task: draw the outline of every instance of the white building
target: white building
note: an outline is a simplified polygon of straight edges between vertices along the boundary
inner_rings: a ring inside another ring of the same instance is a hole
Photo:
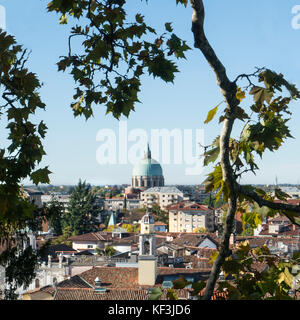
[[[30,203],[31,202],[34,202],[35,205],[40,208],[41,206],[42,208],[42,202],[41,198],[43,194],[43,193],[37,190],[32,189],[28,188],[24,188],[25,197],[29,198]]]
[[[178,189],[179,188],[173,187],[153,187],[141,192],[141,197],[142,205],[145,207],[150,208],[155,204],[156,204],[160,206],[162,210],[165,210],[167,206],[178,202],[183,200],[184,198],[183,192]]]
[[[49,194],[45,195],[42,195],[41,198],[42,203],[46,205],[47,207],[52,201],[56,201],[60,203],[64,208],[66,212],[67,212],[70,199],[70,195],[65,195],[53,194]]]

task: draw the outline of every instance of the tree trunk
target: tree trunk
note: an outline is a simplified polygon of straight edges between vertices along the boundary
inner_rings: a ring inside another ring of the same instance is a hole
[[[220,139],[220,164],[221,164],[223,180],[229,191],[228,208],[219,254],[214,263],[207,284],[203,298],[205,300],[209,300],[213,294],[214,288],[220,272],[221,267],[226,257],[230,256],[229,239],[233,229],[233,223],[235,214],[237,207],[237,199],[236,184],[230,163],[229,144],[231,134],[235,118],[235,113],[236,107],[239,103],[236,97],[236,84],[228,79],[225,68],[216,55],[209,43],[204,32],[204,22],[205,14],[203,2],[202,0],[191,0],[191,6],[193,10],[192,23],[192,31],[194,35],[194,46],[200,49],[204,56],[216,75],[217,83],[225,99],[226,105],[226,118],[224,121]]]

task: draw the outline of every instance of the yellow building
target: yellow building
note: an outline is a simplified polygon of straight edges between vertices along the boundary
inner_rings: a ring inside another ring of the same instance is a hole
[[[155,245],[154,224],[154,220],[152,216],[147,212],[145,216],[141,219],[141,224],[139,238],[139,246],[138,269],[138,281],[139,285],[145,285],[154,286],[156,281],[157,271],[157,259],[155,256]]]
[[[167,207],[169,214],[169,232],[196,232],[193,230],[200,229],[205,229],[209,232],[214,232],[215,226],[215,220],[214,209],[206,205],[200,204],[199,203],[182,201]]]

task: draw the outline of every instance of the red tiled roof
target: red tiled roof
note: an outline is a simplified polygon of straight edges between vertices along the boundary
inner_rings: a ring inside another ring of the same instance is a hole
[[[69,288],[67,289],[58,289],[55,295],[54,300],[149,300],[150,295],[147,289],[128,289],[112,288],[108,289],[105,294],[95,294],[93,289],[89,289],[87,288],[78,290],[78,289]],[[181,289],[179,290],[175,290],[177,294],[180,299],[187,299],[189,296],[189,290],[185,289]],[[160,300],[166,300],[167,289],[163,289],[163,293]]]
[[[243,241],[248,240],[250,244],[250,246],[254,247],[258,246],[260,247],[264,245],[265,243],[266,245],[270,244],[271,241],[273,246],[275,243],[281,242],[285,244],[289,244],[292,245],[298,240],[288,237],[276,237],[268,236],[264,237],[250,236],[248,237],[236,236],[236,240],[238,243]]]
[[[293,205],[300,205],[300,199],[287,199],[286,201],[278,200],[274,200],[274,202],[279,203],[287,203]]]
[[[84,272],[79,275],[74,276],[67,280],[63,281],[58,284],[56,292],[53,287],[49,286],[39,289],[42,291],[49,292],[54,296],[54,300],[149,300],[149,294],[148,289],[153,286],[140,286],[137,282],[138,272],[137,268],[98,267],[97,267]],[[202,269],[195,269],[173,268],[161,267],[157,269],[157,282],[156,286],[160,286],[164,276],[177,274],[178,276],[188,274],[194,277],[194,281],[198,281],[201,277],[204,280],[205,276]],[[95,294],[93,285],[96,277],[100,277],[102,287],[106,288],[106,294]],[[179,299],[189,299],[189,293],[191,289],[181,289],[179,290],[175,290]],[[224,296],[224,294],[216,291],[211,300],[217,300]],[[163,294],[160,300],[166,300],[167,289],[163,289]]]
[[[154,225],[161,226],[166,226],[168,225],[160,221],[156,221]]]
[[[190,233],[182,233],[180,237],[177,236],[175,239],[173,239],[172,243],[179,245],[181,245],[187,247],[198,247],[206,238],[210,240],[216,245],[219,246],[218,239],[215,234],[210,234]]]
[[[104,199],[109,200],[123,200],[126,198],[124,197],[113,197],[111,198],[107,197]]]
[[[90,285],[79,276],[77,274],[69,279],[63,281],[58,284],[58,288],[64,288],[62,289],[69,288],[91,288],[91,285]]]
[[[270,217],[269,222],[290,222],[290,221],[286,216],[282,216],[278,214],[273,218],[271,218]]]
[[[109,289],[112,288],[123,288],[130,289],[139,288],[143,287],[138,284],[138,268],[126,267],[95,267],[60,283],[57,287],[66,288],[88,288],[94,286],[94,282],[97,277],[100,277],[103,286]],[[178,274],[194,274],[201,278],[201,272],[208,271],[199,268],[195,269],[175,268],[161,267],[157,267],[157,284],[161,283],[163,276]]]
[[[147,289],[120,289],[112,288],[108,289],[105,294],[96,294],[93,289],[89,288],[83,288],[79,289],[73,288],[59,288],[54,296],[54,300],[149,300],[150,295]],[[190,290],[188,289],[174,289],[179,299],[188,299]],[[221,292],[216,290],[210,300],[227,300],[227,292]],[[160,300],[167,300],[167,295],[168,289],[162,289],[163,293]],[[200,297],[204,294],[205,290],[204,288],[199,295]]]
[[[66,240],[70,241],[108,241],[112,239],[112,233],[110,232],[104,232],[98,231],[100,232],[92,232],[80,235],[74,236],[71,237]]]
[[[187,202],[184,201],[169,205],[166,208],[169,210],[174,210],[191,211],[205,211],[214,210],[212,207],[202,204],[194,202]]]
[[[133,244],[138,243],[139,239],[139,235],[138,234],[134,234],[134,235],[122,238],[113,238],[112,241],[113,244]]]

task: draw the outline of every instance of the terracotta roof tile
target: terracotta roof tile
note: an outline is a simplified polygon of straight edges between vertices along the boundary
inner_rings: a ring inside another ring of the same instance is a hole
[[[105,294],[95,294],[93,289],[82,289],[78,290],[69,288],[70,289],[58,289],[56,294],[54,300],[149,300],[150,295],[147,289],[120,289],[112,288],[108,289]],[[187,299],[189,296],[189,290],[185,289],[175,290],[177,294],[180,299]],[[167,293],[167,289],[163,289],[163,294],[160,300],[165,300]]]
[[[68,238],[68,241],[110,241],[112,238],[112,233],[110,232],[104,232],[98,231],[100,232],[93,232],[75,236]]]
[[[215,209],[211,207],[200,203],[188,201],[182,201],[177,203],[169,205],[166,207],[168,210],[172,210],[189,211],[206,211],[213,210]]]

